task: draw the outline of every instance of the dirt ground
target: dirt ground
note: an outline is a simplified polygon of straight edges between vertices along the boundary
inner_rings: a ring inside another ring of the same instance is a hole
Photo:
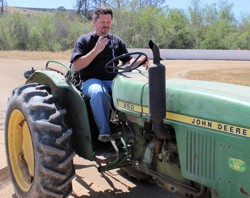
[[[70,197],[137,197],[173,197],[172,195],[168,194],[154,184],[137,181],[120,174],[119,169],[111,171],[101,174],[97,172],[95,163],[91,162],[75,157],[74,161],[76,172],[76,177],[73,182],[73,191],[74,191]],[[36,69],[44,69],[47,60],[25,60],[8,57],[0,57],[0,72],[1,76],[0,81],[0,154],[1,158],[0,163],[0,197],[15,197],[14,191],[6,168],[6,164],[4,142],[4,119],[6,106],[8,98],[14,88],[26,82],[23,76],[23,72],[29,68],[33,67]],[[196,70],[200,71],[203,70],[211,70],[211,76],[212,74],[212,70],[217,69],[224,69],[226,70],[234,68],[241,68],[250,69],[250,61],[203,61],[181,60],[169,60],[164,62],[167,69],[167,78],[170,79],[186,78],[187,74],[191,71]],[[61,59],[62,62],[68,65],[68,61]]]

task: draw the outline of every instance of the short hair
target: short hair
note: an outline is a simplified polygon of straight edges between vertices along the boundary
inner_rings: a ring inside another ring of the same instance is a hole
[[[94,11],[93,16],[93,20],[97,20],[99,18],[100,14],[105,14],[103,15],[107,14],[110,14],[112,19],[113,19],[113,12],[111,8],[101,7],[102,8],[98,8]]]

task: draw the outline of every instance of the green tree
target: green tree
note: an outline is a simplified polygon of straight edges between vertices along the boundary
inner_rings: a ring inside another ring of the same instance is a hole
[[[205,33],[204,24],[204,15],[203,17],[204,12],[204,8],[202,8],[200,4],[201,0],[192,0],[191,6],[189,6],[188,10],[189,20],[189,31],[191,35],[193,41],[192,41],[194,48],[197,48],[199,44],[204,37],[204,31]]]
[[[227,1],[220,1],[219,8],[214,7],[213,9],[207,9],[205,13],[210,13],[205,15],[208,17],[205,18],[207,23],[205,28],[204,39],[200,41],[199,45],[199,48],[206,49],[236,49],[237,47],[237,41],[238,37],[236,23],[234,15],[232,11],[232,4],[228,4]],[[217,19],[215,16],[217,13]],[[208,16],[213,16],[209,18]]]
[[[114,21],[112,31],[123,39],[130,48],[148,48],[148,42],[151,38],[158,44],[160,48],[179,48],[186,49],[190,48],[215,49],[250,49],[250,14],[244,16],[238,23],[236,20],[232,11],[233,5],[225,1],[220,0],[218,4],[202,5],[202,0],[193,0],[188,10],[174,9],[170,9],[165,6],[164,1],[134,0],[97,0],[87,1],[88,5],[88,12],[100,4],[111,5],[114,11]],[[66,12],[56,12],[33,14],[31,12],[24,14],[7,12],[0,17],[0,50],[7,50],[15,49],[22,50],[48,50],[52,51],[72,49],[78,37],[82,34],[92,31],[92,22],[88,17],[80,16]],[[159,5],[160,1],[164,5]]]
[[[192,48],[193,43],[191,39],[191,35],[189,31],[187,16],[185,14],[183,10],[177,9],[172,9],[168,12],[165,24],[166,38],[165,47],[168,48],[172,48],[170,49],[176,48],[183,49]]]
[[[199,48],[204,49],[236,49],[237,47],[235,42],[237,39],[237,35],[230,24],[228,24],[226,20],[219,20],[209,27],[205,35],[205,36],[204,40],[201,41],[199,45]]]
[[[28,48],[28,38],[30,29],[30,25],[27,17],[24,15],[16,13],[17,14],[13,14],[10,19],[9,24],[11,39],[12,44],[13,42],[13,47],[14,49],[23,50],[27,50]]]
[[[239,32],[238,43],[238,47],[241,49],[250,50],[250,14],[243,16],[238,28]]]
[[[28,50],[33,50],[31,51],[40,50],[45,50],[47,49],[44,43],[43,44],[43,39],[41,31],[42,30],[36,27],[38,26],[32,26],[30,30],[29,35]]]
[[[148,42],[150,39],[157,40],[164,40],[159,38],[165,37],[164,28],[164,24],[162,23],[164,20],[164,14],[158,8],[154,7],[145,7],[133,12],[123,11],[115,14],[114,22],[112,32],[116,34],[122,38],[127,44],[131,48],[137,48],[141,47],[144,48],[148,48]]]
[[[57,14],[57,15],[54,20],[55,35],[56,43],[60,44],[60,50],[66,50],[72,48],[74,45],[76,40],[84,31],[87,32],[91,31],[92,25],[90,29],[90,21],[78,16],[73,17],[66,14]]]
[[[1,31],[0,38],[0,50],[8,50],[12,49],[11,42],[11,36],[9,26],[8,27],[9,21],[9,17],[7,15],[3,15],[5,16],[0,17],[0,33]]]
[[[210,26],[216,22],[217,20],[218,22],[219,16],[216,3],[211,4],[213,5],[209,5],[205,6],[205,7],[202,12],[203,12],[203,17],[202,21],[204,21],[199,25],[203,25],[205,28]]]
[[[219,4],[219,16],[220,20],[225,20],[229,22],[230,23],[234,23],[236,22],[234,14],[232,10],[233,6],[233,4],[229,4],[227,0],[223,1],[220,1]]]

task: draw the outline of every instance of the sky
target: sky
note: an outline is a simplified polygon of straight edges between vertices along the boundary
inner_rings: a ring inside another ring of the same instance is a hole
[[[8,4],[8,6],[24,7],[35,8],[57,8],[61,6],[65,7],[67,9],[73,9],[76,0],[25,0],[5,0]],[[228,3],[233,4],[233,11],[236,17],[236,18],[240,18],[242,14],[245,14],[250,13],[250,0],[227,0]],[[169,8],[175,8],[182,9],[186,10],[191,4],[191,0],[166,0],[167,4],[168,6],[169,4]],[[216,3],[218,6],[219,0],[201,0],[202,4],[202,6],[209,5]]]

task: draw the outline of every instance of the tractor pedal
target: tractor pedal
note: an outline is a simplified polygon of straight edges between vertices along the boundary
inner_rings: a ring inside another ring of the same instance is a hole
[[[121,145],[116,142],[114,138],[113,137],[110,141],[112,147],[107,148],[96,152],[95,159],[96,162],[100,164],[103,163],[107,164],[113,162],[117,161],[117,162],[125,156],[125,154],[124,152],[120,152],[120,147],[122,144]]]
[[[113,162],[117,157],[117,153],[113,152],[99,152],[101,153],[96,153],[95,156],[95,161],[99,164],[107,164]],[[118,154],[120,159],[122,159],[125,155],[125,153],[120,153]]]
[[[116,153],[112,152],[113,153],[109,152],[99,152],[101,153],[96,153],[95,156],[95,161],[99,164],[106,164],[114,160],[116,156]]]

